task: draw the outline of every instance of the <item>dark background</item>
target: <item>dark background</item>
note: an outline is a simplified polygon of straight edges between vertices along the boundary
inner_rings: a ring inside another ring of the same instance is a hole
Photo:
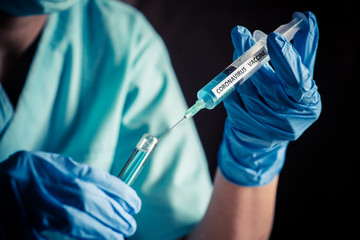
[[[267,1],[197,0],[170,1],[162,0],[137,0],[132,3],[142,11],[165,41],[171,57],[173,65],[188,104],[192,105],[195,101],[197,91],[231,62],[233,49],[230,36],[231,29],[236,25],[243,25],[252,32],[258,28],[268,34],[280,25],[289,21],[294,11],[312,11],[317,17],[320,33],[320,37],[314,77],[322,97],[323,109],[319,120],[308,129],[297,141],[290,144],[287,153],[287,159],[280,177],[274,226],[271,239],[347,239],[359,235],[357,228],[358,218],[358,187],[355,176],[359,158],[357,154],[359,129],[358,84],[359,77],[356,73],[359,69],[359,49],[356,45],[360,27],[355,24],[358,7],[345,2],[324,2],[320,3],[299,1],[285,4],[275,1]],[[217,150],[222,137],[223,125],[226,113],[222,105],[211,111],[204,110],[194,117],[208,159],[210,172],[213,174],[216,167]]]

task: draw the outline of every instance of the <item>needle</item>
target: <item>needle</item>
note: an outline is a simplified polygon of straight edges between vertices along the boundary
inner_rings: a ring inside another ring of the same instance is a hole
[[[163,134],[158,138],[158,141],[162,140],[160,139],[163,138],[165,136],[174,128],[181,122],[185,119],[187,118],[185,117],[184,117],[180,120],[174,125]]]

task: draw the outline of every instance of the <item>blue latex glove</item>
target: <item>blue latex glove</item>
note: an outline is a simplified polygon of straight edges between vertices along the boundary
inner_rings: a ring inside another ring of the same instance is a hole
[[[0,239],[43,239],[41,232],[45,230],[55,231],[74,238],[85,239],[122,239],[133,234],[136,229],[136,223],[132,215],[140,210],[141,202],[135,191],[120,180],[104,171],[76,163],[69,158],[61,155],[39,152],[32,153],[23,151],[16,153],[0,164]]]
[[[314,65],[318,41],[318,28],[316,18],[311,12],[305,13],[310,23],[309,29],[299,31],[294,38],[293,45],[278,33],[272,33],[268,35],[267,44],[270,59],[274,69],[268,64],[263,67],[233,93],[223,101],[228,114],[225,126],[224,134],[218,157],[220,170],[226,179],[236,184],[247,186],[260,186],[270,183],[280,172],[284,163],[286,150],[288,143],[295,140],[319,117],[321,110],[320,96],[313,78]],[[235,49],[234,60],[241,55],[255,43],[249,31],[243,27],[238,26],[232,30],[232,39]]]

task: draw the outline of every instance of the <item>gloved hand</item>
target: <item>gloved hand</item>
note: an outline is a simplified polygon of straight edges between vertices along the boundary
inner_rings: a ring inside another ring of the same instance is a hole
[[[284,163],[286,150],[288,143],[295,140],[319,117],[321,110],[320,96],[313,78],[314,65],[318,41],[318,28],[315,16],[311,12],[305,13],[309,21],[309,29],[300,31],[294,36],[293,45],[278,33],[270,33],[267,38],[267,46],[271,62],[274,68],[267,64],[263,67],[229,96],[224,101],[224,105],[227,111],[228,115],[225,125],[223,140],[219,150],[219,168],[226,179],[236,184],[246,186],[259,186],[268,184],[279,174]],[[249,31],[243,27],[238,26],[232,30],[232,39],[235,49],[234,58],[236,59],[255,43]]]
[[[55,231],[74,238],[85,239],[122,239],[133,234],[136,229],[136,223],[132,215],[140,210],[141,202],[135,191],[120,180],[104,171],[76,163],[69,158],[61,155],[42,152],[27,152],[23,151],[16,153],[0,164],[0,239],[43,239],[41,232],[45,230]]]

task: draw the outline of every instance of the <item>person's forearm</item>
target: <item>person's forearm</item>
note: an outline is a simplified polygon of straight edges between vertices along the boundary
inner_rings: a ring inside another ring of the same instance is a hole
[[[268,239],[271,232],[274,214],[275,203],[278,178],[274,180],[268,185],[260,187],[245,187],[236,185],[229,182],[224,178],[218,169],[215,180],[213,194],[206,213],[203,219],[188,237],[188,239]]]

